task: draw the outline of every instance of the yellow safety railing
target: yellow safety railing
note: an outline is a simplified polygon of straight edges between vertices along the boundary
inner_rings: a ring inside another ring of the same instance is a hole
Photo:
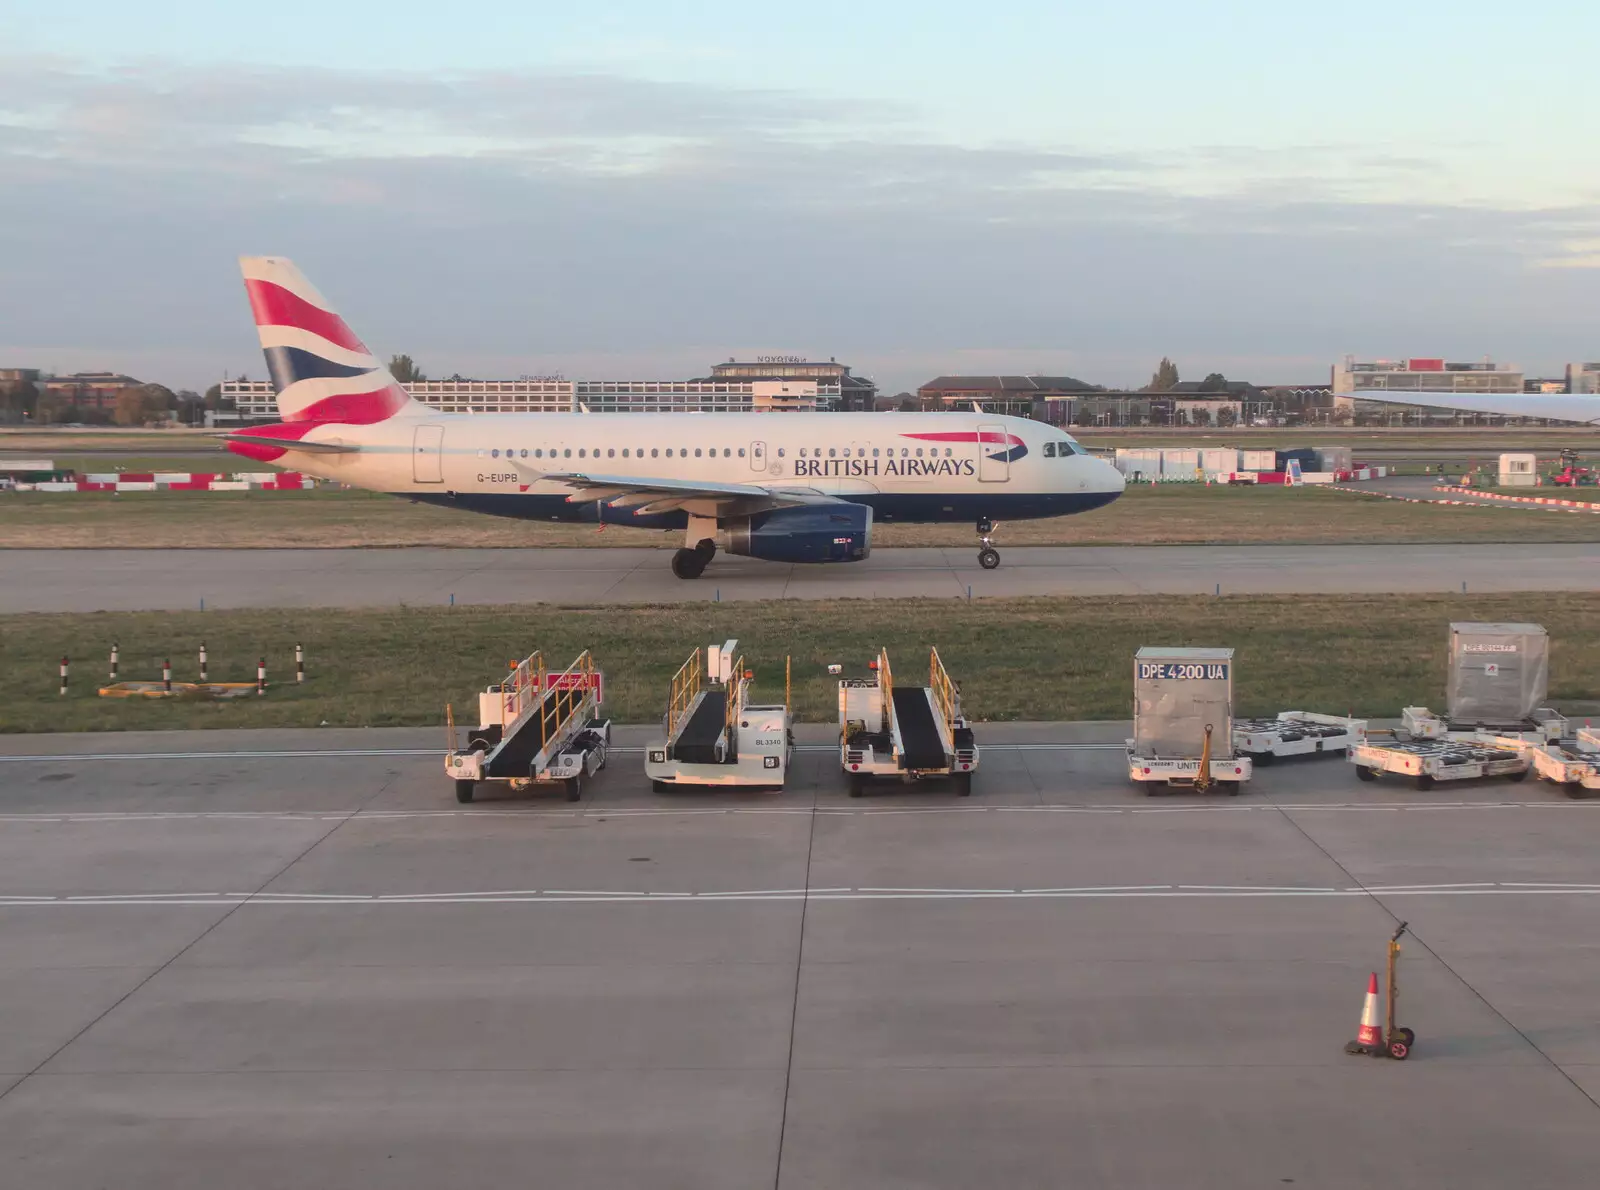
[[[725,691],[725,726],[730,728],[735,725],[748,681],[744,667],[744,660],[741,655],[734,664]]]
[[[784,704],[786,712],[790,712],[792,707],[791,695],[792,691],[791,660],[790,656],[786,654],[785,665],[785,702]]]
[[[701,651],[698,647],[671,680],[669,687],[669,702],[666,727],[668,741],[674,739],[680,724],[702,689],[704,675]]]
[[[446,713],[447,741],[447,753],[453,753],[457,752],[457,735],[453,712],[453,705],[447,702]]]
[[[590,652],[586,650],[565,670],[556,674],[546,674],[541,661],[538,674],[539,690],[548,691],[539,702],[541,746],[547,744],[566,730],[577,716],[586,712],[595,688],[594,666]]]
[[[953,732],[958,710],[958,694],[942,663],[935,647],[930,652],[930,684],[935,705],[943,719],[947,730]]]
[[[878,660],[878,679],[881,696],[883,720],[882,728],[883,732],[892,732],[894,712],[893,701],[893,681],[886,649],[881,649]]]

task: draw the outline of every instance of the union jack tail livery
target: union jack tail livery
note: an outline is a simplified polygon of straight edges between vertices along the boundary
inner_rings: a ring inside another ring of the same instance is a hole
[[[291,261],[281,257],[242,257],[239,262],[276,396],[280,417],[284,423],[371,425],[407,412],[425,412],[425,407],[414,401],[354,334],[340,316]]]

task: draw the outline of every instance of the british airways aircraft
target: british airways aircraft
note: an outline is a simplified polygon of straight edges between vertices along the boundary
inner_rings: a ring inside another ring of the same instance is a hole
[[[853,562],[869,555],[873,521],[972,522],[980,539],[979,564],[989,570],[1000,564],[990,536],[1000,520],[1051,517],[1103,507],[1123,493],[1123,476],[1059,429],[1025,419],[977,413],[903,413],[444,414],[410,397],[289,259],[246,256],[240,265],[283,420],[227,435],[230,451],[344,483],[445,506],[510,517],[685,530],[685,546],[674,553],[671,569],[681,579],[699,578],[719,547],[732,554],[786,563]]]

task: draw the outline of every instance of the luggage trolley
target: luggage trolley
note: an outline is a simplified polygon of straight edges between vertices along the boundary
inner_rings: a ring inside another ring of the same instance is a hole
[[[453,709],[446,706],[450,747],[445,760],[445,773],[454,780],[457,802],[472,803],[479,782],[504,782],[517,791],[539,784],[562,784],[568,801],[580,800],[583,779],[605,767],[610,738],[610,721],[597,718],[604,679],[587,650],[563,671],[549,672],[539,651],[514,666],[506,682],[490,686],[479,695],[480,726],[470,732],[466,750],[457,750]]]
[[[840,754],[851,797],[863,797],[868,779],[894,777],[904,782],[950,777],[959,796],[969,796],[979,756],[972,732],[961,710],[959,689],[949,677],[935,648],[929,651],[929,686],[896,686],[885,649],[870,663],[871,677],[843,679],[839,684]]]
[[[1134,667],[1134,737],[1126,742],[1129,780],[1145,786],[1147,794],[1154,795],[1164,787],[1192,787],[1204,793],[1214,788],[1234,796],[1252,775],[1252,760],[1235,752],[1232,708],[1232,648],[1162,648],[1142,647],[1136,655]]]
[[[790,716],[787,660],[784,704],[756,704],[749,699],[754,673],[744,668],[743,657],[736,656],[737,640],[703,651],[697,648],[670,682],[668,708],[662,722],[663,734],[646,747],[645,769],[655,791],[698,786],[740,787],[778,791],[784,786],[793,745]]]
[[[1366,720],[1299,711],[1283,711],[1276,718],[1235,720],[1233,726],[1233,739],[1236,752],[1250,756],[1256,764],[1267,765],[1282,757],[1305,755],[1329,755],[1347,750],[1351,745],[1365,740],[1367,728]]]

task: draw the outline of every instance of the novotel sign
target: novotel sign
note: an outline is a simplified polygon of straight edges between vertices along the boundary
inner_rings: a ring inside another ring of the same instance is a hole
[[[807,362],[803,356],[797,355],[758,355],[755,362],[762,364],[801,364]]]

